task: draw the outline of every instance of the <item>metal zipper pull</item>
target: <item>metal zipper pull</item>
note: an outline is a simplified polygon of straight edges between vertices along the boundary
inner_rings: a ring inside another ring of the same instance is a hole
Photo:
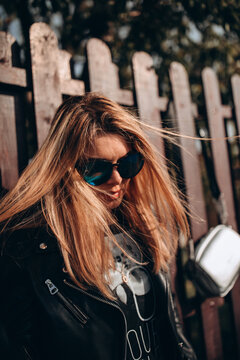
[[[88,316],[83,313],[72,301],[62,294],[59,290],[53,283],[50,279],[47,279],[45,282],[51,295],[56,295],[68,311],[80,322],[81,326],[85,325],[86,324],[88,320]]]
[[[58,289],[52,282],[50,279],[48,279],[45,281],[45,285],[46,284],[51,295],[56,295],[54,294],[58,293],[59,290]]]

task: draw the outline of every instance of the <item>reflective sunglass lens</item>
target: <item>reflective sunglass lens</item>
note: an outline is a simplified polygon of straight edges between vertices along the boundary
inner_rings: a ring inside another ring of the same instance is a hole
[[[143,166],[144,162],[143,158],[141,154],[136,152],[137,153],[131,153],[127,156],[121,160],[119,162],[118,170],[120,174],[123,178],[130,178],[135,176],[139,173]]]
[[[112,168],[111,164],[100,160],[96,160],[88,163],[83,174],[84,180],[91,185],[95,186],[100,185],[108,180],[111,175],[112,169]]]

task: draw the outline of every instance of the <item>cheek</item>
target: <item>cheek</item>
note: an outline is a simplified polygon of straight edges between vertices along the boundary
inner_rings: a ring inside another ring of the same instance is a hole
[[[126,190],[127,191],[130,181],[130,179],[123,179],[122,184],[122,188],[125,194]]]

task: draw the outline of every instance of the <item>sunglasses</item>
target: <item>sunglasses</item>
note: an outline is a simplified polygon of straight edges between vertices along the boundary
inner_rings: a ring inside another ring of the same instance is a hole
[[[83,177],[86,182],[91,185],[96,186],[100,185],[106,182],[111,178],[114,166],[116,167],[118,172],[122,178],[132,178],[138,174],[142,168],[144,163],[143,156],[139,152],[131,151],[124,157],[118,160],[118,162],[113,164],[109,161],[102,159],[90,159],[82,166],[76,165],[77,170]]]

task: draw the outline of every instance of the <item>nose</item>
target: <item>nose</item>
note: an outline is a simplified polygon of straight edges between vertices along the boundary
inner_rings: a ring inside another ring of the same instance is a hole
[[[113,167],[113,169],[110,179],[106,182],[109,184],[119,184],[119,186],[122,182],[122,178],[118,171],[117,166]]]

